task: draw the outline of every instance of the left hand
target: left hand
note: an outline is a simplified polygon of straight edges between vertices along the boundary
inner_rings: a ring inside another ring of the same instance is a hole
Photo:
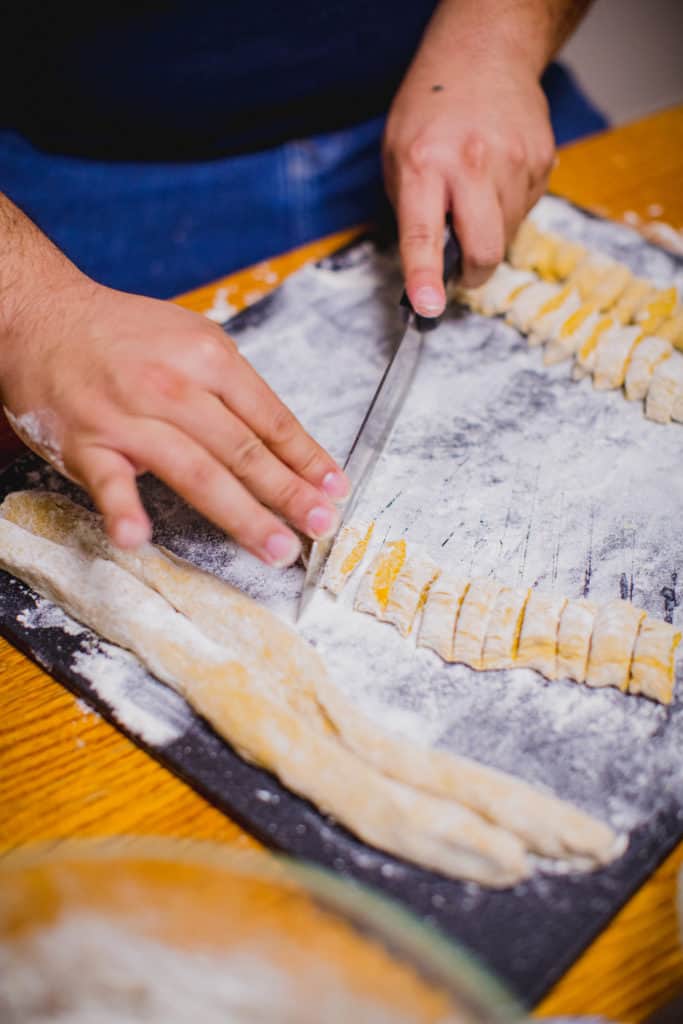
[[[450,211],[463,252],[463,285],[472,288],[484,283],[504,256],[505,249],[529,209],[544,192],[555,154],[547,102],[540,86],[537,71],[520,51],[480,39],[458,42],[457,53],[445,53],[442,46],[423,43],[393,103],[385,132],[383,154],[386,187],[398,220],[400,249],[408,295],[416,311],[426,316],[440,315],[446,303],[442,274],[445,214]]]

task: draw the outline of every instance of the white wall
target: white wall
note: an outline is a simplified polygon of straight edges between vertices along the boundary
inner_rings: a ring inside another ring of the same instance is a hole
[[[683,0],[596,0],[581,24],[562,52],[561,57],[573,70],[589,96],[614,124],[636,119],[660,108],[683,102]]]

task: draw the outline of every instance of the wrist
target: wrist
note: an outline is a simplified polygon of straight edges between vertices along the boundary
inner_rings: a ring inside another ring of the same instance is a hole
[[[495,67],[500,72],[506,69],[539,79],[554,50],[553,23],[546,0],[442,0],[430,22],[417,55],[417,62],[426,58],[431,65],[438,64],[446,74],[454,72],[465,63],[469,66]]]

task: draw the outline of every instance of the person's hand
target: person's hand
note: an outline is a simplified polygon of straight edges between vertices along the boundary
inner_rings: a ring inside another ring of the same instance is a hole
[[[504,255],[505,249],[526,213],[542,194],[554,159],[554,144],[546,100],[538,81],[538,71],[523,50],[500,42],[492,33],[457,33],[454,26],[441,26],[437,15],[393,103],[385,131],[383,154],[386,187],[397,216],[401,256],[408,295],[417,312],[430,317],[442,313],[445,303],[442,270],[445,216],[450,210],[463,253],[463,284],[473,288],[485,282]]]
[[[173,304],[118,292],[96,284],[74,269],[15,312],[4,327],[0,356],[1,397],[11,422],[23,440],[87,490],[102,513],[109,536],[118,546],[134,547],[150,537],[150,526],[137,490],[136,475],[150,470],[256,556],[273,565],[291,564],[300,552],[299,540],[274,512],[313,539],[331,532],[338,516],[332,499],[345,497],[349,485],[331,457],[310,437],[217,325]]]

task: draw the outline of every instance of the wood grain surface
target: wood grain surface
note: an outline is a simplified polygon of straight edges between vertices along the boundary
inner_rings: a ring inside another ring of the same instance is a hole
[[[41,839],[122,835],[158,835],[215,840],[234,848],[256,848],[257,842],[111,727],[5,642],[0,639],[0,850]],[[682,843],[556,986],[537,1011],[537,1016],[598,1013],[624,1024],[636,1024],[683,990],[683,964],[675,904],[677,870],[683,861]],[[552,190],[618,221],[631,210],[645,220],[655,217],[678,227],[683,225],[683,107],[676,108],[563,148],[551,180]],[[178,299],[182,305],[203,313],[221,298],[237,310],[255,300],[308,260],[320,258],[354,236],[350,230],[213,283]],[[20,449],[4,424],[0,436],[0,463],[4,463]]]

